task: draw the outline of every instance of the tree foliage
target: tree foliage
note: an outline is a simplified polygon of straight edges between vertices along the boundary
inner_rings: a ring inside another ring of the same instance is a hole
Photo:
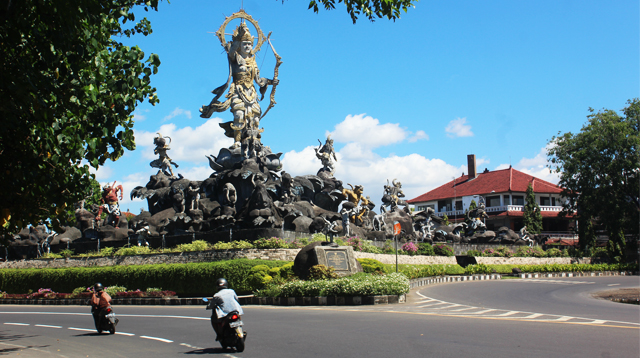
[[[538,204],[535,199],[535,195],[531,183],[527,187],[525,199],[525,204],[523,212],[523,222],[526,227],[528,232],[532,234],[539,234],[542,230],[542,219],[541,210]]]
[[[136,23],[132,9],[142,5],[147,10],[157,10],[158,0],[68,0],[50,1],[22,0],[5,2],[0,10],[0,74],[0,115],[3,119],[3,129],[0,135],[0,167],[2,171],[3,190],[0,196],[0,233],[4,235],[14,232],[27,225],[50,218],[55,228],[65,220],[66,211],[89,194],[94,178],[88,167],[98,168],[108,159],[115,160],[122,156],[125,149],[135,150],[132,113],[137,103],[148,98],[153,105],[158,101],[150,84],[150,76],[156,73],[160,62],[157,55],[152,54],[145,60],[145,55],[141,48],[124,46],[118,39],[136,34],[148,35],[152,31],[149,21],[145,18]]]
[[[587,122],[577,134],[567,133],[551,138],[551,147],[548,151],[550,168],[561,174],[559,185],[565,188],[563,194],[568,200],[564,207],[564,212],[577,212],[578,216],[584,220],[595,219],[610,237],[609,246],[611,257],[621,257],[625,244],[624,235],[638,235],[639,224],[640,156],[638,150],[640,143],[640,103],[637,98],[627,102],[628,106],[619,114],[612,110],[604,109],[597,112],[591,108]]]
[[[356,23],[358,16],[363,15],[370,21],[375,21],[376,18],[386,18],[394,21],[400,17],[402,11],[406,13],[410,7],[414,7],[414,3],[418,2],[418,0],[337,0],[338,3],[344,3],[353,22]],[[314,12],[318,12],[321,5],[327,10],[331,10],[335,9],[336,0],[311,0],[309,4],[309,9],[313,9]]]

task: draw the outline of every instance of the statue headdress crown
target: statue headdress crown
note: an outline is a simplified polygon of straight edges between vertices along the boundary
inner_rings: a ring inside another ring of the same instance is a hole
[[[253,42],[254,38],[251,34],[246,24],[246,23],[243,22],[235,29],[232,37],[232,41],[246,41]]]

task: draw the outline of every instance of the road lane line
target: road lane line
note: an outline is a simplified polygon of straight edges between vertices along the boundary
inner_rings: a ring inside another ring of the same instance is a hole
[[[41,324],[37,324],[34,326],[39,327],[51,328],[55,328],[59,329],[63,327],[61,326],[45,325]]]
[[[3,323],[6,325],[26,326],[28,326],[31,324],[22,323],[8,322]]]
[[[527,319],[531,319],[539,317],[545,315],[543,314],[535,313],[528,316],[524,317],[521,318]]]
[[[606,320],[593,320],[593,321],[589,323],[593,324],[603,324],[607,322]]]
[[[418,307],[423,308],[439,305],[446,304],[449,304],[446,302],[440,302],[436,303],[426,305],[420,306]]]
[[[521,313],[520,311],[511,311],[504,313],[495,315],[495,317],[502,317],[509,316],[514,314]]]
[[[497,311],[497,309],[488,309],[484,310],[476,312],[470,312],[466,314],[474,314],[474,315],[478,314],[482,314],[494,311]]]
[[[68,327],[69,330],[85,331],[90,332],[98,332],[94,329],[88,329],[73,327]]]
[[[159,341],[167,343],[173,343],[173,341],[171,340],[166,339],[157,337],[145,336],[140,336],[140,338],[143,338],[153,340]]]
[[[200,350],[204,349],[205,348],[190,345],[190,344],[185,343],[181,343],[179,344],[188,348]]]
[[[456,307],[462,306],[459,304],[451,304],[450,306],[442,307],[438,307],[434,309],[446,309]]]
[[[132,333],[120,332],[116,332],[115,334],[123,335],[128,336],[134,336],[136,335]]]
[[[554,320],[555,321],[566,321],[576,318],[576,317],[563,316],[559,318]]]
[[[464,308],[453,310],[449,311],[451,312],[458,312],[467,310],[476,309],[478,308],[476,307],[466,307],[468,308]]]
[[[619,284],[610,284],[607,286],[618,286],[621,284],[617,283]]]

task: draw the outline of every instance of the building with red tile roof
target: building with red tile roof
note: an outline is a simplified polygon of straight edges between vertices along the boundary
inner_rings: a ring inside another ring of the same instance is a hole
[[[485,210],[489,217],[486,221],[487,229],[496,230],[502,225],[517,231],[523,226],[523,212],[527,187],[531,184],[543,218],[543,232],[571,232],[576,225],[572,217],[561,217],[557,214],[561,212],[563,200],[561,194],[562,188],[555,184],[540,179],[512,168],[476,173],[475,155],[468,155],[468,162],[469,173],[459,177],[430,191],[407,201],[418,211],[432,208],[438,216],[447,216],[451,222],[458,222],[464,220],[466,211],[473,200],[477,204],[485,202]],[[567,235],[573,236],[573,232]]]

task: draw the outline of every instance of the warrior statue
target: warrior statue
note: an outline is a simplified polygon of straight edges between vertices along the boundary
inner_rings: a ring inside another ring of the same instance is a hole
[[[154,145],[156,146],[153,153],[159,155],[159,158],[152,161],[150,164],[152,168],[159,168],[162,172],[171,177],[175,177],[171,167],[173,165],[178,168],[177,164],[171,160],[167,153],[168,150],[170,150],[169,144],[171,141],[171,137],[164,137],[158,132],[158,136],[154,138]],[[168,144],[165,138],[170,139]]]
[[[213,112],[222,112],[230,109],[234,117],[233,122],[223,123],[219,125],[225,129],[225,135],[234,139],[234,143],[231,149],[239,148],[244,142],[248,146],[253,147],[255,141],[259,141],[260,133],[264,130],[259,128],[259,122],[264,115],[258,102],[263,99],[268,85],[276,86],[279,82],[276,71],[273,80],[261,77],[255,59],[255,54],[264,40],[264,36],[254,20],[242,10],[226,20],[217,33],[228,56],[229,70],[229,75],[226,83],[212,91],[216,95],[209,105],[204,105],[200,110],[202,118],[210,118]],[[255,26],[258,32],[258,44],[254,50],[254,40],[245,21],[235,28],[231,42],[227,42],[224,38],[224,30],[229,21],[236,18],[241,18],[250,22]],[[218,100],[227,88],[229,88],[226,98],[222,103]],[[254,82],[259,86],[261,98],[258,97]],[[269,108],[275,103],[272,90],[272,103]],[[254,156],[256,151],[252,150]]]
[[[392,181],[392,185],[388,184],[384,186],[384,192],[382,200],[383,203],[381,207],[381,212],[386,212],[386,207],[390,207],[391,212],[393,212],[397,209],[398,205],[402,205],[407,206],[407,202],[401,198],[405,197],[405,196],[402,190],[402,186],[401,182],[397,182],[395,178]]]
[[[322,141],[318,140],[320,144],[318,148],[314,148],[317,158],[320,159],[323,166],[323,170],[327,171],[332,176],[335,169],[332,159],[337,161],[336,153],[333,147],[333,140],[328,136],[326,140],[324,145],[322,145]]]
[[[122,200],[123,198],[123,189],[122,185],[116,185],[116,181],[111,185],[108,184],[103,187],[101,202],[104,203],[99,207],[98,212],[96,217],[96,221],[100,221],[103,210],[107,210],[106,211],[108,215],[107,217],[106,224],[114,226],[118,224],[121,214],[118,201],[118,192],[119,194],[119,199]]]

